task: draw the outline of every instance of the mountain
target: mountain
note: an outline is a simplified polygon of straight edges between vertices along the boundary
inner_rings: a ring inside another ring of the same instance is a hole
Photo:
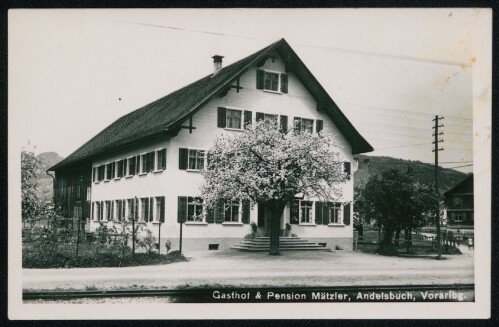
[[[60,161],[65,159],[54,152],[46,152],[38,155],[37,154],[37,158],[42,166],[40,172],[36,174],[37,178],[38,186],[37,190],[40,197],[44,200],[51,200],[53,195],[53,178],[46,174],[46,170]]]
[[[354,186],[365,185],[370,177],[376,175],[389,168],[396,168],[413,176],[415,180],[423,184],[433,185],[434,181],[434,165],[425,163],[418,161],[407,160],[389,157],[379,156],[356,155],[354,156],[358,161],[358,169],[354,174]],[[454,186],[465,178],[467,174],[454,170],[440,167],[439,174],[439,189],[441,193],[443,193]]]

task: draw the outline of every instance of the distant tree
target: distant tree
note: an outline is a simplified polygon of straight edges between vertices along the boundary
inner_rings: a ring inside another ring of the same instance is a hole
[[[413,228],[421,226],[433,219],[434,211],[438,201],[431,187],[414,182],[412,177],[394,168],[383,171],[380,176],[378,175],[372,176],[363,188],[358,193],[355,209],[357,218],[365,222],[375,222],[383,231],[383,236],[379,247],[378,252],[382,254],[395,254],[396,250],[393,245],[393,241],[394,235],[399,233],[401,229],[406,229],[410,234]]]
[[[347,177],[343,170],[343,161],[337,151],[339,147],[334,138],[328,135],[299,131],[297,125],[285,134],[277,122],[269,121],[260,121],[253,125],[248,125],[243,132],[230,135],[223,135],[217,138],[208,153],[208,164],[203,173],[205,181],[202,187],[202,194],[206,207],[211,208],[222,199],[226,201],[250,201],[252,205],[257,203],[266,207],[271,212],[270,235],[270,255],[279,255],[279,240],[281,216],[287,204],[299,194],[310,198],[314,197],[330,201],[337,200],[341,195],[340,183],[344,182]]]
[[[44,206],[37,193],[37,182],[36,175],[39,170],[40,172],[41,164],[37,159],[33,152],[23,150],[21,153],[21,180],[22,202],[22,219],[23,223],[30,223],[44,214]]]

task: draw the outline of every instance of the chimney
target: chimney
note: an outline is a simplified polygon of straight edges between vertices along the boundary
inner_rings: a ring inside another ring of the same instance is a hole
[[[218,55],[214,55],[213,57],[212,55],[214,66],[214,73],[215,73],[220,69],[222,68],[222,59],[225,57]]]

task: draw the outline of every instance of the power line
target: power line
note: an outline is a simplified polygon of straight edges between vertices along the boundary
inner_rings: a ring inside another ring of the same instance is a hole
[[[383,57],[400,60],[441,64],[450,65],[471,67],[471,64],[467,62],[462,62],[438,59],[427,59],[404,55],[397,55],[361,50],[357,50],[334,47],[330,47],[301,43],[293,43],[297,46],[312,48],[316,48],[326,50],[330,50],[340,52],[352,53],[372,56]],[[217,36],[237,38],[257,40],[268,41],[274,41],[266,38],[256,37],[251,37],[233,34],[228,34],[224,33],[201,30],[185,28],[173,26],[145,23],[138,22],[120,21],[121,23],[141,25],[144,26],[159,28],[196,33],[207,34]]]
[[[405,145],[389,147],[380,148],[376,148],[374,149],[375,151],[387,149],[399,148],[406,147],[411,147],[415,146],[428,145],[433,143],[418,143],[420,144],[415,144]]]
[[[426,113],[413,110],[405,109],[399,109],[380,106],[375,106],[363,104],[347,102],[336,102],[344,105],[350,105],[371,108],[375,110],[385,110],[404,113],[409,113],[422,115],[429,116],[435,116],[431,113]],[[472,121],[472,119],[470,118],[461,117],[457,116],[450,116],[446,115],[445,118],[449,117],[453,119],[459,120]],[[425,119],[426,121],[426,118],[422,118],[420,119]]]

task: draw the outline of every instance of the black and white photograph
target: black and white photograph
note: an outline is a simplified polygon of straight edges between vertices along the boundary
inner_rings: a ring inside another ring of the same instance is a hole
[[[465,8],[412,9],[10,9],[8,19],[9,308],[9,319],[249,319],[490,318],[491,198],[491,112],[492,10]]]

